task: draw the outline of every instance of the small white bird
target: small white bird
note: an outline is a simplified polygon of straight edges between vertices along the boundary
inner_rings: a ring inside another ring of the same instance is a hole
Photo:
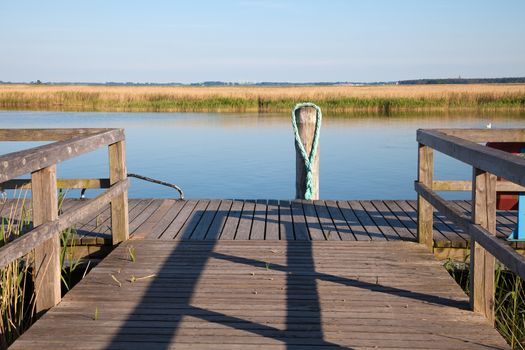
[[[486,125],[487,130],[488,129],[491,129],[492,127],[492,123],[490,123]]]

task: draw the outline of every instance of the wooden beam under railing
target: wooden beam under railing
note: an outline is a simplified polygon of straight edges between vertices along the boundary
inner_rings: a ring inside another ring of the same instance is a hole
[[[472,191],[472,181],[444,180],[436,180],[432,182],[432,189],[435,191]],[[525,192],[525,187],[513,183],[509,181],[503,180],[498,180],[496,183],[496,192]]]
[[[493,142],[525,142],[525,129],[520,129],[510,128],[504,129],[497,128],[493,129],[434,129],[434,130],[448,135],[457,137],[478,143]]]
[[[128,187],[128,179],[116,183],[99,195],[94,198],[87,201],[78,208],[72,211],[66,211],[55,220],[42,224],[25,234],[8,243],[0,248],[0,268],[25,255],[47,240],[82,220],[82,219],[98,212],[114,198],[127,191]]]
[[[109,178],[101,178],[99,179],[57,179],[57,189],[102,189],[110,187],[110,182]],[[31,189],[31,179],[13,179],[0,184],[0,188],[5,190],[10,189]]]

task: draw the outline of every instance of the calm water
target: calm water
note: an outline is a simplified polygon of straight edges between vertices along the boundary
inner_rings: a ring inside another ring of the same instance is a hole
[[[294,197],[295,157],[291,125],[288,114],[162,113],[89,113],[0,111],[0,128],[115,127],[124,128],[126,132],[128,171],[175,183],[182,187],[188,198],[272,198],[285,199]],[[483,115],[443,115],[416,117],[325,117],[321,133],[321,160],[320,185],[321,199],[404,199],[415,198],[413,182],[416,177],[417,155],[416,130],[420,128],[457,127],[483,127],[491,121],[493,127],[525,127],[525,115],[511,116],[487,114]],[[97,151],[60,164],[58,169],[60,177],[107,177],[107,149]],[[457,161],[438,154],[436,158],[436,179],[469,179],[471,170]],[[178,194],[172,189],[131,179],[130,197],[174,197]],[[0,142],[0,153],[6,153],[39,144],[22,142]]]

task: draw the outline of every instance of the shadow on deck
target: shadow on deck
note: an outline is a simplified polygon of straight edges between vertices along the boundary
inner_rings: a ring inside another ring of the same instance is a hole
[[[405,242],[221,241],[177,241],[142,240],[125,242],[105,259],[54,308],[44,316],[14,344],[13,349],[54,349],[62,347],[70,349],[307,349],[400,348],[462,348],[497,349],[506,348],[505,342],[483,317],[468,311],[468,299],[437,261],[419,245]],[[131,259],[130,252],[134,252],[135,260]]]

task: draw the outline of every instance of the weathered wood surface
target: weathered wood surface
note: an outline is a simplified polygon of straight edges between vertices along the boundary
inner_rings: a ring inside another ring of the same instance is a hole
[[[417,203],[418,226],[417,230],[418,242],[426,246],[430,251],[433,247],[433,209],[431,204],[425,198],[418,194]],[[434,165],[433,150],[429,147],[419,143],[418,148],[418,182],[428,186],[432,185],[434,173]]]
[[[87,135],[112,130],[105,128],[72,128],[42,129],[35,128],[27,129],[8,129],[2,128],[0,131],[0,141],[55,141],[64,140],[83,135]]]
[[[525,142],[525,129],[512,128],[508,129],[499,128],[491,129],[469,129],[457,128],[455,129],[433,129],[448,135],[463,138],[476,143],[495,142]]]
[[[417,132],[417,141],[433,149],[474,167],[504,178],[525,187],[525,158],[500,150],[484,146],[469,140],[445,134],[436,130],[425,130],[419,129]]]
[[[110,204],[111,210],[112,244],[114,245],[126,240],[129,238],[129,224],[128,201],[128,194],[127,188],[112,199]],[[109,145],[108,149],[109,163],[110,184],[113,185],[121,181],[127,181],[126,153],[125,140],[120,141]]]
[[[43,312],[54,306],[60,302],[61,294],[60,238],[57,234],[48,238],[40,244],[34,246],[34,262],[35,298],[35,309],[37,313]],[[54,221],[58,218],[58,203],[56,181],[56,165],[53,165],[32,173],[32,181],[33,185],[32,198],[32,206],[33,222],[35,227]]]
[[[128,180],[122,180],[98,196],[83,203],[78,210],[69,210],[52,221],[47,221],[42,224],[39,220],[35,221],[36,225],[31,231],[17,238],[8,244],[0,247],[0,268],[16,259],[22,257],[43,243],[50,239],[59,237],[60,232],[75,226],[78,222],[84,218],[92,215],[102,208],[113,198],[117,196],[128,188]],[[52,186],[56,198],[56,180]],[[52,199],[46,197],[41,199],[43,201],[48,201],[52,203]],[[51,195],[51,191],[47,191],[47,195]],[[35,219],[39,216],[35,215]]]
[[[180,201],[172,199],[129,199],[129,207],[130,237],[135,239],[146,238],[154,238],[165,240],[195,239],[194,232],[204,213],[213,217],[212,223],[206,220],[207,227],[201,224],[198,236],[207,240],[214,239],[227,240],[260,239],[263,235],[258,222],[252,234],[254,220],[261,221],[265,216],[264,239],[302,240],[318,239],[351,241],[400,240],[416,241],[417,227],[417,203],[413,200],[360,201],[322,200],[312,202],[304,201],[269,200],[265,201],[223,200],[217,206],[209,207],[210,200],[190,200]],[[72,245],[111,245],[111,227],[109,206],[105,205],[94,213],[74,225],[77,232]],[[434,211],[433,224],[434,248],[454,248],[463,249],[468,247],[469,235],[439,212]],[[516,211],[497,211],[496,237],[500,239],[507,237],[516,225]],[[470,218],[470,201],[452,201],[454,208],[466,218]],[[66,199],[62,206],[62,212],[73,211],[87,200],[75,199]],[[7,218],[11,209],[15,207],[15,201],[12,200],[2,206],[1,216]],[[514,248],[525,249],[524,242],[513,242],[508,245]],[[19,219],[20,211],[15,209],[14,218]]]
[[[11,349],[239,349],[375,349],[380,348],[403,349],[508,349],[503,339],[482,316],[468,310],[468,299],[448,274],[425,248],[412,242],[246,241],[163,241],[155,240],[125,241],[105,259],[56,306],[45,315],[14,343]],[[128,255],[132,246],[135,252],[135,262]],[[204,213],[200,219],[208,221]]]
[[[309,158],[311,153],[313,144],[316,126],[316,119],[317,112],[315,108],[311,107],[302,107],[295,112],[295,118],[299,135],[308,156]],[[306,171],[301,153],[297,144],[295,144],[296,154],[296,198],[301,199],[305,198],[306,178]],[[312,165],[312,199],[316,200],[319,199],[319,173],[320,151],[320,143],[319,141],[316,152],[316,156]]]
[[[17,177],[43,168],[97,149],[104,145],[109,145],[124,139],[124,131],[121,129],[113,129],[92,134],[83,135],[24,150],[3,155],[0,156],[0,182],[4,182],[13,179]]]
[[[482,314],[493,324],[495,320],[494,314],[495,274],[495,258],[480,243],[473,239],[470,243],[470,264],[471,268],[470,279],[470,300],[473,310]],[[473,196],[472,221],[487,230],[491,235],[495,235],[496,227],[496,176],[487,172],[474,169],[473,174],[474,183],[473,186]]]
[[[57,179],[57,188],[62,189],[87,189],[110,188],[110,179],[106,178],[100,179]],[[21,189],[19,190],[31,189],[31,179],[13,179],[0,184],[0,188],[7,189]]]
[[[472,191],[472,181],[447,181],[439,180],[432,182],[432,189],[435,191]],[[501,180],[496,181],[496,192],[525,192],[525,187],[513,183],[509,181]]]

